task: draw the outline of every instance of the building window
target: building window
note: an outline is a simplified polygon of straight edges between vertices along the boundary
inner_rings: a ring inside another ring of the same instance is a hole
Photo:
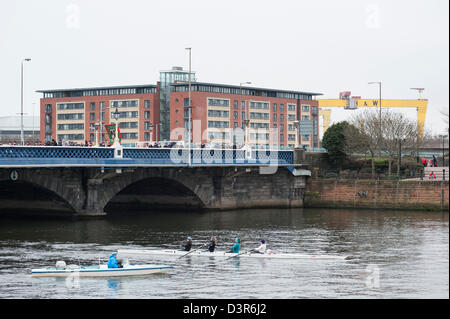
[[[233,114],[234,116],[233,115],[234,120],[238,120],[238,112],[236,111],[235,110]]]
[[[94,121],[95,119],[95,113],[90,113],[90,121]]]
[[[234,100],[233,104],[235,109],[238,109],[238,101],[236,100]]]
[[[208,98],[208,105],[211,106],[221,106],[228,107],[229,105],[229,100],[223,99],[218,99]],[[185,100],[187,100],[186,98]]]
[[[280,114],[280,122],[284,122],[284,114]],[[281,109],[281,104],[280,106],[280,111]]]
[[[305,141],[309,141],[310,136],[308,135],[302,135],[302,140]]]
[[[84,109],[84,103],[59,103],[61,104],[57,104],[57,109],[60,110],[65,110],[80,109]]]
[[[47,113],[51,113],[52,111],[52,105],[50,104],[46,104],[45,107],[45,112]]]
[[[302,112],[309,112],[309,105],[302,105]]]
[[[95,102],[90,102],[90,110],[93,111],[95,110]]]
[[[277,122],[277,115],[275,112],[273,115],[273,122]]]
[[[148,109],[149,107],[150,109],[150,100],[145,100],[144,103],[144,108]]]
[[[273,112],[277,112],[277,104],[275,103],[273,103]]]
[[[280,104],[280,112],[284,112],[284,104]]]
[[[144,118],[146,119],[150,119],[150,111],[145,111],[144,114]]]

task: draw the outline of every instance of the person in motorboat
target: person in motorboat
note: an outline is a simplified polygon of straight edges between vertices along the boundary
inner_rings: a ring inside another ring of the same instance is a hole
[[[238,237],[236,237],[235,240],[235,244],[231,246],[230,247],[230,252],[235,253],[239,253],[240,249],[240,241]]]
[[[252,253],[258,253],[262,254],[266,253],[266,244],[264,239],[261,239],[260,243],[261,243],[259,247],[255,248],[250,251]]]
[[[108,268],[122,268],[122,264],[117,260],[117,255],[118,254],[114,253],[109,257],[108,264]]]
[[[181,249],[185,251],[190,251],[192,247],[192,238],[190,237],[188,237],[184,245],[180,245],[184,248]]]
[[[214,252],[215,247],[217,243],[216,237],[214,236],[212,236],[208,245],[208,251],[210,252]]]

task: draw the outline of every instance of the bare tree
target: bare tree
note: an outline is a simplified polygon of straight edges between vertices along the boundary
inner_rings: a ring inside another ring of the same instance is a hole
[[[419,131],[416,122],[407,118],[402,114],[389,111],[384,111],[382,118],[383,127],[381,143],[381,148],[388,159],[388,175],[391,175],[392,169],[392,163],[396,160],[398,161],[397,174],[401,173],[400,172],[401,146],[410,150],[416,143]]]
[[[344,132],[347,149],[350,153],[357,152],[369,153],[371,160],[371,170],[372,178],[375,178],[375,157],[376,153],[380,148],[380,140],[379,136],[380,128],[380,121],[378,113],[370,110],[365,110],[365,111],[355,115],[349,121],[350,124]]]

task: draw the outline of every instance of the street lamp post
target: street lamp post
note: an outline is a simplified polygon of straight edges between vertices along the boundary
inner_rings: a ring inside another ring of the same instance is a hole
[[[192,109],[191,98],[191,49],[190,47],[185,49],[189,51],[189,64],[188,85],[188,145],[188,153],[189,151],[188,158],[188,162],[190,167],[191,165],[191,118],[192,114],[191,113]]]
[[[164,124],[160,122],[161,123],[157,123],[156,126],[156,142],[159,143],[159,137],[161,124],[162,125]]]
[[[447,138],[447,135],[440,135],[438,136],[442,138],[442,167],[446,166],[445,165],[445,138]]]
[[[98,137],[99,133],[99,128],[101,127],[101,123],[100,122],[96,122],[94,123],[95,135],[95,146],[98,147],[99,147],[99,139]]]
[[[382,82],[368,82],[368,84],[378,84],[379,86],[379,143],[381,143],[382,131],[382,125],[381,108],[382,107],[381,92]],[[381,145],[378,146],[381,147]]]
[[[247,134],[249,123],[249,119],[247,118],[247,111],[245,103],[244,102],[245,109],[245,113],[244,113],[246,116],[242,120],[243,123],[245,128],[244,129],[244,145],[246,146],[248,142],[248,139]],[[243,97],[242,90],[242,84],[250,84],[252,83],[248,81],[246,82],[242,82],[239,84],[240,88],[240,99],[239,104],[240,102],[240,106],[242,109],[242,95]]]
[[[295,138],[295,148],[299,148],[300,147],[299,142],[299,120],[296,120],[292,123],[294,123],[295,131],[296,131]]]
[[[117,106],[115,110],[112,114],[112,115],[115,120],[115,134],[113,146],[115,147],[120,146],[120,143],[118,133],[118,120],[120,116],[120,111],[119,113]]]
[[[31,59],[30,58],[26,58],[21,61],[21,114],[20,112],[21,118],[21,141],[22,147],[24,144],[24,136],[23,119],[23,114],[24,116],[23,109],[23,65],[25,61],[31,61]]]
[[[153,124],[151,123],[149,124],[150,136],[150,146],[153,142],[152,136],[153,132]]]

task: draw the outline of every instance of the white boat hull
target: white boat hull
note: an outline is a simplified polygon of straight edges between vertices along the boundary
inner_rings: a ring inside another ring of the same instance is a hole
[[[32,269],[32,277],[66,277],[70,276],[89,277],[110,277],[133,276],[139,276],[160,273],[165,273],[172,269],[172,266],[144,265],[140,265],[126,266],[122,268],[109,268],[104,265],[99,266],[82,267],[71,269],[44,268],[40,269]]]
[[[244,253],[240,254],[227,252],[223,252],[217,251],[213,252],[198,250],[190,253],[186,256],[214,257],[223,258],[229,258],[233,257],[244,258],[258,258],[281,259],[332,259],[343,260],[347,258],[347,256],[329,255],[316,255],[281,253],[267,253],[263,254],[257,253]],[[174,256],[181,257],[189,253],[185,251],[164,249],[166,250],[118,250],[117,254],[120,256],[133,255],[151,255],[155,256],[157,255]]]

